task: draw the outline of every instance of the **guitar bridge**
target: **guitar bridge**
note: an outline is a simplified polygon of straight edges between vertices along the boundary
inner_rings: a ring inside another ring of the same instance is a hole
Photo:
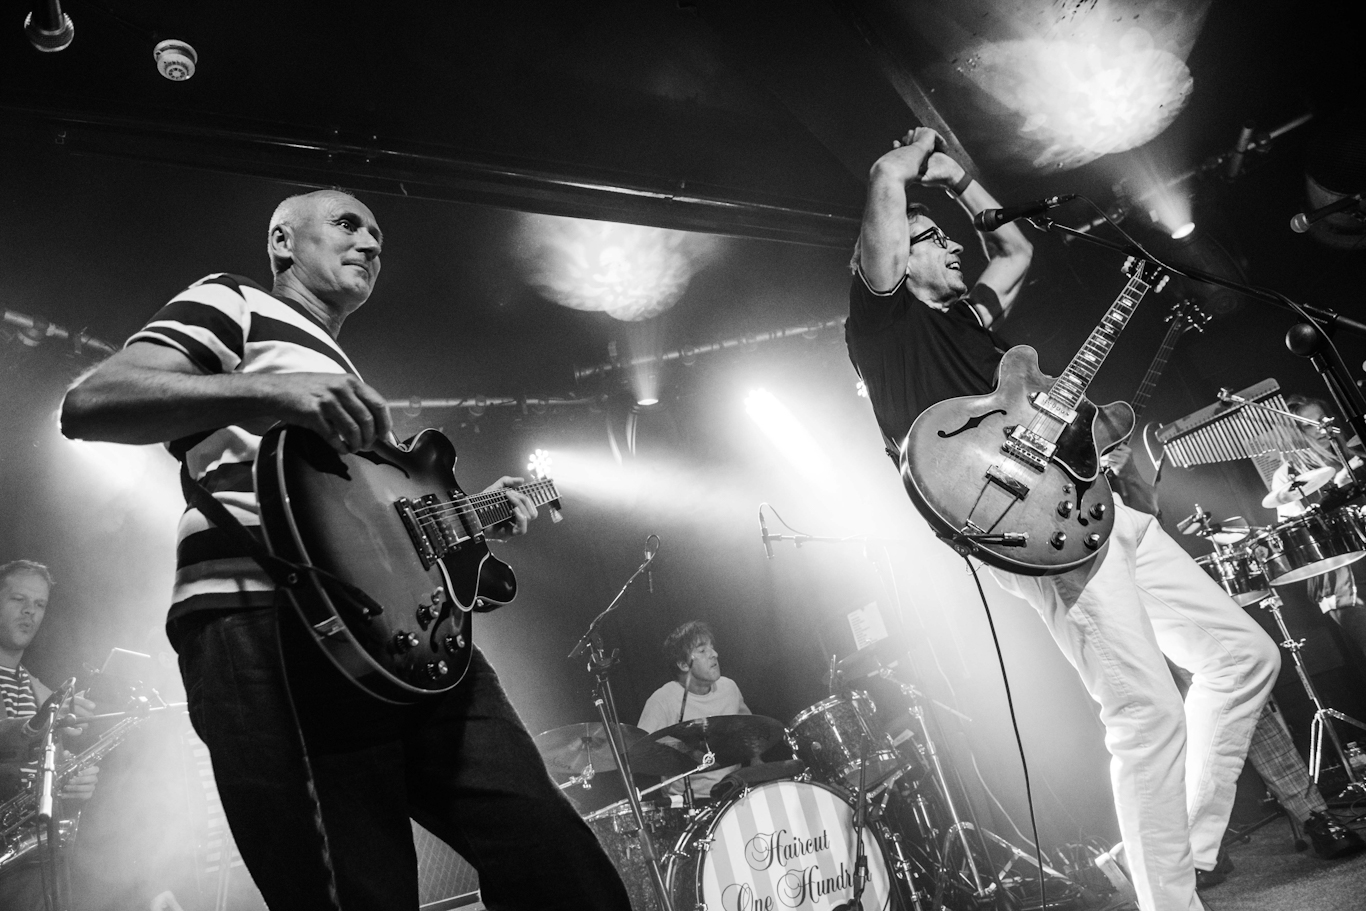
[[[433,515],[433,509],[437,504],[434,496],[428,495],[415,501],[408,498],[399,498],[394,504],[414,546],[415,551],[425,570],[429,569],[455,545],[449,540],[447,524]]]
[[[1008,492],[1018,500],[1025,500],[1030,490],[1028,486],[1016,479],[1006,476],[997,466],[990,466],[985,474],[988,480],[996,484]]]

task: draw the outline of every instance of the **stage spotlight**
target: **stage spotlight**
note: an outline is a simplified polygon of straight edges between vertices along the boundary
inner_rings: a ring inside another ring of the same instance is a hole
[[[774,396],[763,388],[749,392],[744,401],[746,411],[788,462],[809,480],[824,484],[833,476],[833,467],[829,459],[813,437],[796,417]]]
[[[602,311],[625,322],[645,320],[667,311],[683,296],[693,276],[715,258],[723,246],[719,237],[704,234],[549,215],[529,214],[522,216],[516,248],[526,279],[548,299],[575,310]]]
[[[1172,230],[1170,237],[1175,240],[1183,239],[1193,234],[1195,230],[1195,222],[1189,221]]]
[[[860,397],[865,398],[869,398],[869,395],[865,381],[861,378],[856,381],[856,394]]]
[[[547,477],[553,462],[552,454],[545,449],[537,448],[529,458],[527,469],[535,478],[540,479]]]
[[[659,398],[652,396],[645,396],[637,399],[637,405],[644,407],[656,405],[659,403]]]

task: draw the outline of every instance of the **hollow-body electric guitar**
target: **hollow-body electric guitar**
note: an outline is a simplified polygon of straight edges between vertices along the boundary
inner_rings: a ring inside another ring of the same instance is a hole
[[[379,440],[371,450],[340,455],[315,433],[297,426],[277,425],[264,436],[254,468],[262,528],[273,555],[306,568],[286,591],[326,656],[352,681],[376,697],[391,702],[410,702],[457,687],[467,670],[472,648],[470,611],[486,611],[510,602],[517,592],[513,569],[489,553],[484,530],[513,516],[513,507],[503,489],[470,496],[463,493],[453,474],[457,454],[451,442],[437,430],[424,430],[400,447]],[[557,518],[560,498],[551,479],[538,479],[517,488],[538,506],[549,505]]]
[[[1124,264],[1130,280],[1062,374],[1056,379],[1042,374],[1034,349],[1019,345],[1006,352],[999,366],[996,388],[991,394],[948,399],[931,406],[917,417],[900,447],[902,478],[910,498],[932,527],[954,547],[998,568],[1029,576],[1065,572],[1092,559],[1109,538],[1114,522],[1111,491],[1100,465],[1100,456],[1127,439],[1134,426],[1134,410],[1124,401],[1098,407],[1085,397],[1086,390],[1140,301],[1156,282],[1159,289],[1167,277],[1153,278],[1158,269],[1133,257]]]

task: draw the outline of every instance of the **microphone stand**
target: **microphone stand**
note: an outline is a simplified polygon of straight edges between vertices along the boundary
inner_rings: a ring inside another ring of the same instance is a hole
[[[61,895],[58,854],[60,838],[60,821],[55,814],[55,805],[57,781],[58,716],[62,706],[75,690],[76,678],[72,677],[58,689],[57,694],[61,697],[44,724],[40,748],[40,763],[38,772],[36,820],[41,828],[46,825],[47,864],[51,873],[50,883],[45,884],[45,900],[50,911],[63,911],[65,906]]]
[[[865,809],[867,801],[866,786],[867,751],[867,738],[860,738],[860,759],[858,788],[856,794],[856,807],[854,823],[854,831],[856,847],[853,877],[853,895],[849,900],[837,906],[833,911],[858,911],[861,907],[861,898],[868,878],[867,867],[867,858],[864,838],[865,818]]]
[[[617,767],[622,778],[632,815],[637,825],[637,837],[661,911],[674,911],[644,817],[640,793],[636,788],[629,762],[627,745],[623,741],[618,714],[610,683],[610,671],[619,661],[617,649],[607,655],[600,631],[601,624],[620,603],[633,582],[649,570],[659,551],[660,538],[652,533],[646,540],[646,559],[631,576],[605,609],[593,619],[588,628],[568,657],[573,659],[588,651],[588,669],[595,677],[594,702],[600,714]],[[650,549],[651,538],[655,544]]]
[[[1295,324],[1287,334],[1286,345],[1292,353],[1309,358],[1318,371],[1335,403],[1359,438],[1366,442],[1366,404],[1350,379],[1349,373],[1326,340],[1335,330],[1341,329],[1366,338],[1366,323],[1342,315],[1332,310],[1295,302],[1278,292],[1237,282],[1190,267],[1176,267],[1157,259],[1134,244],[1119,244],[1058,223],[1049,218],[1039,217],[1029,221],[1042,231],[1057,230],[1070,237],[1156,263],[1168,272],[1205,284],[1212,284],[1291,311],[1306,322]],[[1331,360],[1323,354],[1325,348],[1335,354]]]

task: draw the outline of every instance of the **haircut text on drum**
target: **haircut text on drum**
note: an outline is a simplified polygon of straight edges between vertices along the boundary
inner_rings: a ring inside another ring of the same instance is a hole
[[[687,831],[670,858],[667,877],[675,908],[730,911],[828,911],[853,897],[856,848],[853,835],[854,810],[848,798],[831,786],[813,782],[782,780],[761,784],[701,816]],[[889,905],[891,885],[880,836],[870,828],[863,831],[869,876],[859,904],[866,911],[880,911]]]

